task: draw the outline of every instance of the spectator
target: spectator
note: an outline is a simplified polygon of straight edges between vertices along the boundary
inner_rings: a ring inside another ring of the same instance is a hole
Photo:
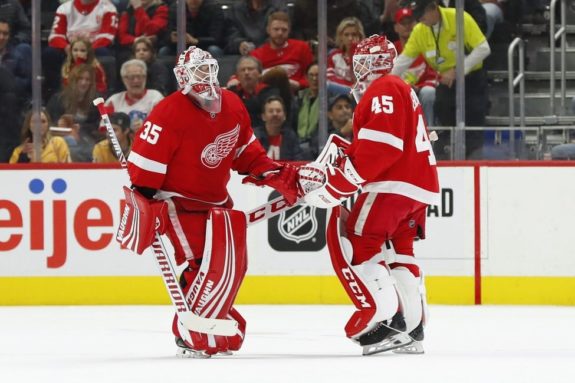
[[[156,44],[165,39],[164,35],[167,29],[168,21],[168,6],[161,0],[129,0],[129,4],[125,11],[121,13],[118,30],[118,54],[119,62],[122,63],[130,58],[135,42],[138,37],[148,37],[152,44]]]
[[[426,63],[424,56],[420,54],[407,70],[403,73],[402,78],[410,85],[415,88],[423,110],[428,126],[435,126],[434,104],[436,88],[438,84],[438,74],[431,66]],[[410,8],[401,8],[396,12],[394,28],[399,37],[394,43],[398,53],[402,52],[416,23]]]
[[[277,11],[288,11],[284,0],[242,0],[236,2],[231,6],[229,18],[230,24],[230,30],[228,40],[226,47],[226,53],[246,55],[255,48],[264,44],[267,38],[266,29],[266,23],[270,14]]]
[[[339,94],[334,96],[329,100],[327,117],[328,115],[328,132],[331,133],[337,134],[346,139],[351,141],[353,134],[353,102],[349,95],[345,94]]]
[[[255,127],[254,133],[266,151],[269,158],[273,160],[303,160],[303,153],[300,147],[298,138],[295,132],[286,125],[286,118],[285,107],[282,98],[278,96],[270,96],[264,103],[261,117],[264,122],[264,127]]]
[[[328,91],[335,94],[349,94],[355,82],[352,67],[352,58],[354,46],[361,40],[365,38],[365,34],[360,20],[354,17],[343,18],[337,27],[335,41],[336,48],[330,52],[327,61],[327,79]]]
[[[299,92],[298,99],[298,115],[297,134],[306,158],[312,160],[318,157],[319,151],[318,133],[319,115],[319,103],[318,99],[319,89],[318,79],[319,71],[318,63],[312,63],[307,70],[307,79],[310,87]]]
[[[237,94],[242,100],[250,116],[253,127],[263,127],[262,112],[262,107],[265,100],[272,95],[279,95],[279,90],[266,84],[261,81],[261,76],[262,70],[261,63],[255,58],[251,56],[243,56],[238,61],[236,65],[236,75],[238,82],[227,89]]]
[[[67,53],[66,58],[61,70],[62,82],[63,87],[67,87],[69,73],[75,66],[86,63],[94,68],[96,89],[100,94],[106,94],[107,90],[106,75],[102,66],[96,58],[92,45],[89,40],[80,37],[71,42],[69,51]]]
[[[56,11],[55,21],[48,39],[48,47],[44,50],[43,59],[43,67],[46,80],[46,87],[49,92],[59,89],[61,68],[67,53],[70,49],[70,43],[79,37],[84,37],[90,41],[95,52],[96,56],[112,56],[112,48],[118,25],[116,7],[108,0],[73,0],[62,3]]]
[[[31,26],[30,21],[19,0],[0,0],[0,19],[6,20],[8,23],[12,32],[12,39],[15,46],[23,43],[27,45],[31,42]]]
[[[42,109],[40,116],[40,120],[41,126],[40,130],[42,143],[41,145],[42,151],[39,159],[36,155],[33,141],[32,122],[32,109],[26,114],[22,128],[21,137],[21,145],[15,148],[10,159],[9,163],[27,163],[31,162],[52,163],[65,163],[70,162],[69,150],[65,141],[62,137],[52,136],[49,130],[51,123],[50,116],[46,110]]]
[[[157,90],[164,95],[166,95],[172,91],[172,77],[164,64],[156,59],[156,53],[151,39],[146,36],[140,36],[134,41],[133,50],[133,54],[134,58],[141,60],[146,63],[147,69],[147,79],[146,83],[148,88]]]
[[[14,148],[20,144],[18,120],[20,105],[16,91],[16,83],[14,77],[4,67],[0,66],[0,121],[3,121],[0,125],[0,163],[8,162]]]
[[[439,84],[436,90],[436,97],[434,110],[435,118],[440,126],[455,126],[455,117],[456,101],[455,97],[456,53],[454,48],[456,23],[455,18],[456,10],[452,8],[444,8],[438,5],[437,0],[415,0],[411,6],[414,18],[420,22],[415,27],[401,54],[396,61],[392,74],[401,75],[407,70],[420,54],[424,54],[427,64],[439,72]],[[469,126],[484,126],[488,107],[487,81],[486,74],[483,68],[483,61],[490,53],[490,47],[484,35],[473,18],[465,11],[464,18],[464,43],[469,52],[465,58],[465,124]],[[483,142],[483,131],[466,131],[466,157],[471,158],[480,155]],[[434,151],[437,157],[445,159],[450,157],[449,148],[450,148],[449,137],[440,133],[439,141],[434,144]]]
[[[486,27],[485,34],[487,39],[489,39],[496,25],[504,22],[503,10],[500,4],[500,0],[480,0],[481,3],[485,11],[486,19]]]
[[[131,149],[133,134],[131,127],[130,117],[126,114],[121,112],[110,113],[109,118],[123,153],[127,157]],[[93,151],[93,163],[113,163],[118,162],[111,140],[106,138],[95,145]]]
[[[31,50],[17,49],[12,40],[10,23],[5,19],[0,18],[0,67],[4,69],[12,78],[14,82],[11,90],[20,98],[25,99],[29,96],[31,87]]]
[[[63,136],[63,137],[67,144],[69,149],[72,162],[92,162],[92,152],[94,145],[94,140],[85,135],[81,131],[81,127],[79,121],[71,114],[63,114],[58,120],[57,127],[64,128],[68,128],[69,132]]]
[[[255,57],[261,62],[264,69],[264,75],[267,70],[276,67],[282,67],[289,79],[291,88],[293,93],[308,86],[305,76],[305,71],[313,60],[313,55],[309,46],[306,42],[300,40],[288,39],[290,31],[290,23],[288,14],[284,12],[274,12],[269,16],[267,27],[267,31],[269,38],[267,42],[261,46],[253,50],[250,54]]]
[[[59,92],[53,95],[48,102],[47,109],[51,116],[58,120],[64,114],[70,114],[74,116],[74,119],[80,123],[82,134],[93,139],[99,139],[102,135],[98,132],[99,114],[92,102],[94,98],[98,95],[95,84],[95,75],[94,68],[87,64],[78,64],[70,72],[68,78],[68,85]]]
[[[116,112],[123,112],[130,116],[131,128],[134,132],[138,130],[152,109],[163,97],[159,91],[146,88],[147,67],[143,60],[133,59],[124,63],[121,68],[121,74],[122,80],[126,88],[126,91],[119,92],[109,97],[105,103],[108,109],[109,113]]]
[[[225,22],[223,12],[219,4],[212,0],[186,0],[186,34],[185,43],[186,47],[192,46],[196,46],[211,53],[214,58],[222,57],[223,53],[223,49],[225,34]],[[176,0],[169,7],[168,30],[168,34],[167,45],[161,48],[159,52],[160,56],[172,56],[176,54],[177,34],[177,12],[178,8]]]
[[[363,2],[359,0],[332,0],[327,2],[327,36],[335,36],[337,27],[342,20],[347,17],[355,17],[360,20],[364,28],[365,32],[369,35],[378,31],[378,25],[376,17],[370,11],[369,7]],[[317,2],[309,0],[296,0],[293,7],[293,37],[299,39],[310,41],[317,41]],[[329,41],[328,46],[334,46],[334,41]]]

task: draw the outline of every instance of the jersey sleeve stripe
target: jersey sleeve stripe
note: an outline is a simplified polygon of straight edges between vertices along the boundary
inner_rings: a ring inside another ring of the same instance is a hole
[[[254,134],[252,132],[252,134],[247,144],[246,144],[242,146],[237,149],[235,155],[235,159],[239,158],[247,146],[249,146],[256,138]]]
[[[362,139],[377,142],[384,143],[403,151],[403,140],[389,133],[372,130],[373,129],[361,128],[358,134],[358,139]]]
[[[167,165],[147,158],[138,154],[138,153],[132,151],[128,157],[128,161],[132,163],[138,167],[144,170],[155,173],[166,174],[167,169]]]
[[[103,39],[114,40],[115,35],[114,34],[106,33],[101,33],[96,35],[96,39],[102,38]]]
[[[390,193],[402,195],[420,202],[433,205],[439,203],[439,193],[426,190],[410,183],[398,181],[382,181],[380,182],[375,182],[366,184],[362,188],[364,192],[386,193]]]

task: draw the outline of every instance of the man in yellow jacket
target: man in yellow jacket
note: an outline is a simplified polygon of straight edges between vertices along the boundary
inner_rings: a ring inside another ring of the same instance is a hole
[[[455,126],[455,117],[456,101],[455,97],[456,59],[456,8],[444,8],[438,5],[438,0],[412,0],[405,5],[412,10],[414,18],[419,22],[414,28],[401,54],[396,61],[392,74],[401,75],[421,53],[427,63],[440,74],[434,108],[436,120],[440,126]],[[490,53],[490,48],[486,38],[476,22],[469,14],[464,12],[464,36],[465,58],[464,62],[465,80],[465,126],[484,126],[488,108],[487,77],[483,65],[483,61]],[[483,131],[466,131],[466,154],[467,158],[480,156],[483,139]],[[438,158],[449,158],[449,137],[440,133],[440,140],[434,146],[434,152]]]

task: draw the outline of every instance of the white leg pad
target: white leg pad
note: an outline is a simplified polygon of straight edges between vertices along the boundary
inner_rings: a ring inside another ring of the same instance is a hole
[[[376,304],[376,311],[372,321],[374,324],[381,321],[391,319],[397,312],[399,304],[399,299],[394,280],[389,271],[385,266],[375,263],[366,262],[352,267],[358,276],[362,281],[372,296]]]
[[[423,282],[423,276],[419,277],[415,277],[407,268],[401,267],[396,267],[391,270],[391,274],[397,282],[397,289],[399,293],[404,316],[406,323],[406,332],[410,332],[418,326],[420,322],[426,318],[425,312],[427,308],[425,293],[425,288]]]

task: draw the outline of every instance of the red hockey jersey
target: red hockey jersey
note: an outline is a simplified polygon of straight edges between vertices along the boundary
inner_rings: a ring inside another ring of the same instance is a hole
[[[308,44],[304,41],[293,39],[288,39],[284,46],[278,49],[272,48],[270,43],[268,42],[250,52],[250,54],[261,62],[265,72],[267,70],[280,65],[286,72],[289,78],[300,83],[300,88],[306,88],[308,84],[306,77],[306,71],[308,67],[313,61],[313,54]]]
[[[363,186],[363,191],[368,192],[390,193],[402,195],[427,204],[437,204],[439,196],[439,189],[435,158],[424,120],[420,103],[414,91],[401,78],[391,75],[386,75],[374,81],[368,88],[355,109],[353,121],[353,131],[354,139],[347,152],[358,173],[366,182]]]
[[[211,114],[198,107],[189,97],[176,91],[157,104],[136,134],[132,149],[128,159],[128,170],[133,184],[166,192],[165,196],[183,197],[188,208],[202,210],[207,209],[213,205],[230,205],[227,189],[231,168],[242,174],[252,174],[257,175],[277,167],[274,162],[267,157],[266,153],[253,133],[248,113],[239,97],[230,91],[222,89],[222,108],[220,113]]]

